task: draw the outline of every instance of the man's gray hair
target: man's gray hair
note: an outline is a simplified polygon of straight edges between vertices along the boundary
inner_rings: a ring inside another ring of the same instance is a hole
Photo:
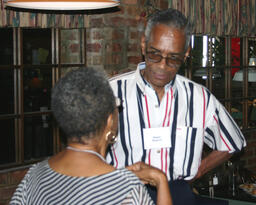
[[[145,38],[148,43],[151,33],[153,27],[159,24],[161,24],[177,29],[184,30],[186,37],[185,51],[187,49],[190,43],[191,33],[191,27],[189,22],[187,18],[179,11],[178,10],[169,8],[169,9],[161,11],[159,11],[153,14],[149,17],[147,25],[145,31]]]

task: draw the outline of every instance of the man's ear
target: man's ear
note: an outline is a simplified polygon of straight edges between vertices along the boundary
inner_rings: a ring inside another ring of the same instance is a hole
[[[187,49],[187,51],[185,53],[184,57],[184,61],[185,63],[186,59],[189,55],[191,50],[191,46],[190,45]]]
[[[142,34],[141,39],[141,45],[142,53],[145,57],[146,49],[146,39],[144,34]]]

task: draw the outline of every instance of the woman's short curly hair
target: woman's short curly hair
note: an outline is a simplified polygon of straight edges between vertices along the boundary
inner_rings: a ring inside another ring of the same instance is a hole
[[[67,138],[76,138],[81,139],[82,136],[89,138],[106,125],[107,117],[115,110],[115,97],[104,72],[93,68],[80,68],[76,70],[71,71],[58,81],[52,90],[51,101],[51,107],[54,115],[57,121]]]

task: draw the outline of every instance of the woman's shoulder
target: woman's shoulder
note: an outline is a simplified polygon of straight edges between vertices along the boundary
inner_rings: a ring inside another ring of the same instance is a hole
[[[120,176],[119,176],[126,184],[137,185],[143,185],[143,184],[136,175],[132,172],[125,168],[119,168],[121,169],[117,169],[116,172],[118,172]]]

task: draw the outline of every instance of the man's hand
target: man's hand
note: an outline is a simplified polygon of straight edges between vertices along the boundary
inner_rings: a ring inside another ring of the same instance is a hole
[[[207,156],[202,160],[201,164],[198,169],[197,175],[189,182],[191,182],[201,177],[208,172],[226,161],[233,155],[231,154],[226,151],[218,151],[214,150]]]

